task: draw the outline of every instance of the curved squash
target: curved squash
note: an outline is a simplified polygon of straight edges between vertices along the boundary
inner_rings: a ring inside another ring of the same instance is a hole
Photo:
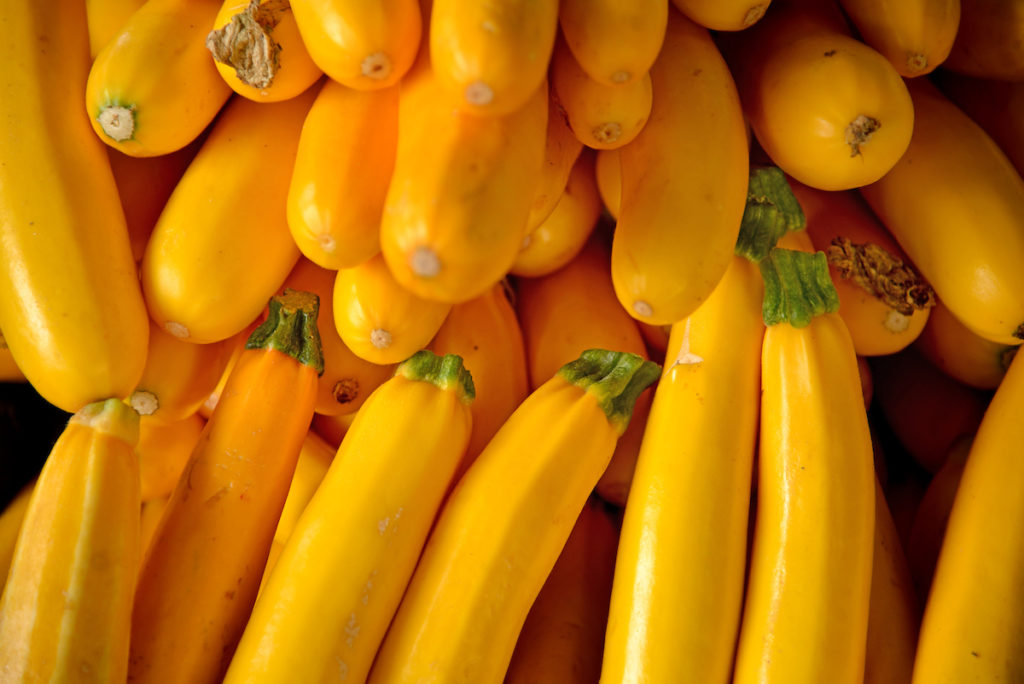
[[[951,312],[978,335],[1002,344],[1022,344],[1024,334],[1024,246],[1024,181],[989,136],[927,82],[917,79],[910,82],[916,121],[910,147],[891,171],[878,182],[863,188],[860,192]]]
[[[710,294],[730,263],[745,204],[748,172],[748,152],[739,100],[730,72],[706,30],[676,12],[670,12],[664,46],[651,71],[654,102],[649,120],[637,138],[621,150],[622,204],[612,249],[612,276],[619,302],[635,318],[647,323],[670,324],[690,314]]]
[[[636,396],[658,377],[659,367],[630,354],[592,350],[566,366],[521,404],[486,447],[450,495],[436,523],[370,673],[369,683],[428,682],[463,683],[500,681],[506,671],[526,616],[555,562],[628,420]]]
[[[134,12],[144,4],[146,0],[85,0],[89,38],[90,55],[93,60],[110,40],[116,36]]]
[[[196,413],[179,421],[171,423],[161,423],[145,416],[140,419],[139,439],[135,449],[139,459],[140,481],[140,495],[143,503],[156,499],[166,499],[173,491],[193,450],[198,442],[207,421]]]
[[[287,221],[291,234],[302,253],[317,265],[334,270],[357,266],[380,251],[379,232],[385,197],[393,173],[398,130],[398,86],[371,91],[358,91],[329,80],[324,85],[309,111],[302,128],[287,197]]]
[[[369,90],[389,87],[397,83],[414,63],[420,45],[423,22],[419,0],[379,0],[373,3],[362,0],[291,0],[292,9],[303,43],[317,66],[332,79],[356,90]]]
[[[97,56],[89,72],[84,101],[95,133],[105,143],[130,156],[157,156],[180,149],[199,136],[219,111],[231,92],[218,73],[204,44],[205,37],[221,5],[221,0],[155,0],[142,6]]]
[[[218,72],[233,91],[251,100],[262,102],[277,102],[295,97],[314,84],[323,74],[313,61],[302,42],[290,4],[287,0],[225,0],[213,21],[213,29],[206,39],[206,45],[213,56]]]
[[[943,93],[981,127],[998,145],[1011,161],[1019,173],[1024,174],[1024,128],[1016,124],[1024,115],[1024,83],[985,79],[961,75],[944,70],[936,80]]]
[[[621,210],[621,156],[619,150],[600,150],[597,154],[595,169],[597,183],[600,195],[605,208],[612,217],[617,220]]]
[[[84,85],[89,66],[84,4],[77,2],[38,3],[30,0],[6,3],[3,22],[10,35],[0,43],[0,63],[8,65],[0,76],[0,121],[19,122],[16,134],[0,136],[0,236],[4,256],[0,260],[0,328],[19,369],[45,399],[67,412],[77,411],[89,403],[131,393],[145,365],[148,322],[115,183],[102,145],[94,137],[82,112]]]
[[[285,215],[286,196],[301,126],[316,93],[311,90],[299,97],[278,103],[262,104],[239,98],[232,101],[211,131],[210,136],[172,194],[152,234],[141,267],[141,276],[150,316],[175,337],[199,343],[215,342],[233,336],[256,318],[296,262],[299,252],[287,229]],[[259,193],[253,193],[254,178],[259,180]]]
[[[396,375],[374,392],[357,416],[325,476],[296,525],[263,589],[224,681],[228,684],[243,684],[257,680],[311,682],[337,679],[363,682],[408,583],[456,467],[468,442],[471,426],[472,380],[457,356],[439,357],[430,352],[421,352],[398,367]]]
[[[526,227],[528,233],[541,224],[553,211],[566,186],[573,166],[582,151],[583,145],[576,137],[569,126],[566,113],[554,96],[554,91],[549,87],[548,119],[544,160]]]
[[[491,116],[511,114],[527,105],[545,79],[558,25],[558,0],[492,0],[488,2],[463,2],[459,0],[434,0],[430,15],[429,54],[439,85],[460,108],[473,114]]]

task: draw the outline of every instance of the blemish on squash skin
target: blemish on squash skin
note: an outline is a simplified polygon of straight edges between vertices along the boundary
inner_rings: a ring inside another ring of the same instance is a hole
[[[357,380],[352,378],[344,378],[335,384],[332,390],[333,397],[338,403],[343,405],[349,403],[357,398],[359,394],[359,384]]]
[[[861,146],[868,143],[873,133],[877,131],[881,126],[881,122],[864,114],[860,114],[848,125],[845,131],[845,141],[850,146],[851,152],[851,157],[855,157],[861,154]]]

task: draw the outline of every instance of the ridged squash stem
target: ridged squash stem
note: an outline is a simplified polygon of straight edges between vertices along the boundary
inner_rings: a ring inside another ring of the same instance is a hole
[[[735,249],[735,253],[756,263],[764,259],[782,236],[791,231],[806,229],[806,218],[783,173],[778,167],[753,167],[750,172],[747,200]]]
[[[267,319],[253,331],[245,345],[245,349],[275,349],[316,370],[318,375],[323,373],[323,359],[317,322],[319,307],[319,297],[309,292],[286,289],[283,294],[272,298],[269,303]]]
[[[765,324],[771,326],[785,322],[797,328],[807,327],[814,317],[826,313],[836,313],[839,307],[839,299],[829,274],[827,258],[823,252],[811,253],[778,248],[774,248],[760,264],[765,290],[762,310]]]
[[[659,365],[634,354],[596,349],[583,351],[578,359],[563,366],[556,375],[594,396],[610,422],[621,436],[629,424],[635,402],[641,393],[659,378],[661,370]]]

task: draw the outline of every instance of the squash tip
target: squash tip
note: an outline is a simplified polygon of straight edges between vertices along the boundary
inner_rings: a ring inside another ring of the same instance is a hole
[[[134,106],[111,105],[102,108],[97,118],[98,123],[103,131],[108,137],[116,142],[123,142],[133,138],[135,129],[135,121]]]

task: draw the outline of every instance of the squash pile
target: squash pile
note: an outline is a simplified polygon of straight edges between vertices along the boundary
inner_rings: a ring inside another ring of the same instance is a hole
[[[41,471],[0,512],[0,682],[298,682],[445,683],[598,682],[962,683],[1024,681],[1024,360],[1014,361],[1024,328],[1024,3],[993,0],[8,0],[0,11],[0,382],[24,382],[70,417]]]

